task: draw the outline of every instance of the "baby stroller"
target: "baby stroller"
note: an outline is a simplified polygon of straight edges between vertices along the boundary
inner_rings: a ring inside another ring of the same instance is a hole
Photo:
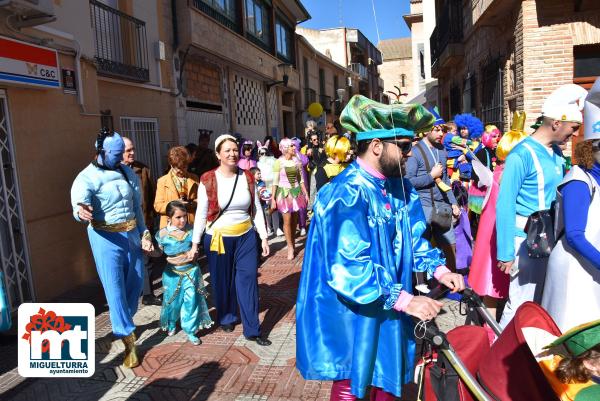
[[[463,294],[463,300],[470,309],[477,311],[499,336],[492,346],[489,345],[487,333],[483,327],[468,325],[458,327],[445,334],[438,329],[434,322],[421,323],[416,327],[423,330],[415,332],[427,343],[431,345],[438,360],[434,363],[430,363],[424,373],[425,388],[423,401],[555,401],[559,399],[546,379],[526,341],[524,331],[540,329],[554,336],[560,336],[561,332],[545,310],[533,302],[527,302],[519,308],[514,318],[502,332],[477,295],[467,288]]]

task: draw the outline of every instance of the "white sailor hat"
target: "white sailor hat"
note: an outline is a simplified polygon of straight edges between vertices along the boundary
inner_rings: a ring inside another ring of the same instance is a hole
[[[584,113],[584,140],[593,140],[600,139],[600,79],[598,77],[585,100]]]
[[[542,107],[542,114],[546,117],[560,121],[582,123],[583,119],[581,111],[583,108],[584,100],[587,95],[587,91],[579,85],[571,84],[567,84],[560,87],[547,97]]]

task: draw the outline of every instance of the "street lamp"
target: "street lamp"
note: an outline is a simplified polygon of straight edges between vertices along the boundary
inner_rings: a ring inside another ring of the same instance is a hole
[[[343,103],[346,90],[342,88],[340,88],[336,90],[336,94],[337,98],[333,100],[330,101],[330,106],[332,106],[336,103],[339,103],[341,107],[342,102]],[[335,110],[334,113],[335,115]]]
[[[269,83],[266,84],[267,91],[270,91],[271,87],[272,87],[276,85],[283,84],[284,87],[287,87],[289,79],[287,72],[288,69],[291,65],[287,63],[282,63],[277,66],[277,67],[282,69],[283,73],[282,80]]]

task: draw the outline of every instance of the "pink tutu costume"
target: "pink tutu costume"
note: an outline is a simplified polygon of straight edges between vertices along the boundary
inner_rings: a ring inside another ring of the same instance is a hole
[[[483,208],[479,224],[471,265],[470,273],[468,279],[469,283],[475,292],[481,296],[488,296],[503,299],[507,297],[510,279],[510,276],[501,271],[497,266],[496,233],[496,203],[499,190],[499,182],[504,166],[500,165],[493,171],[493,183],[488,201]]]
[[[306,209],[307,203],[301,188],[301,184],[304,180],[302,172],[302,166],[298,159],[292,159],[288,160],[281,156],[274,164],[274,176],[273,185],[278,187],[275,198],[278,210],[283,213],[297,212]]]

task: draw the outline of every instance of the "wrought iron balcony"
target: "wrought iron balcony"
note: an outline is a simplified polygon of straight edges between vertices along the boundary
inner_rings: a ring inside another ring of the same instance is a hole
[[[305,102],[305,108],[309,108],[307,107],[312,103],[316,102],[316,91],[312,89],[309,88],[305,88],[304,90]]]
[[[361,78],[367,80],[368,78],[368,71],[367,67],[360,63],[351,63],[350,65],[350,69],[354,72],[358,74]]]
[[[439,17],[436,22],[436,26],[430,38],[430,43],[432,66],[432,70],[439,70],[445,59],[444,50],[449,49],[448,56],[461,56],[463,35],[462,0],[447,0]],[[460,49],[455,47],[451,45],[459,45]]]
[[[206,3],[213,3],[205,0],[193,0],[191,3],[194,7],[215,20],[221,24],[234,31],[241,34],[241,24],[237,21],[237,17],[235,15],[236,9],[232,9],[229,13],[224,10],[221,10]]]
[[[90,0],[91,21],[94,33],[95,48],[96,52],[95,57],[99,74],[143,82],[149,81],[147,41],[145,22],[124,13],[95,0]]]

